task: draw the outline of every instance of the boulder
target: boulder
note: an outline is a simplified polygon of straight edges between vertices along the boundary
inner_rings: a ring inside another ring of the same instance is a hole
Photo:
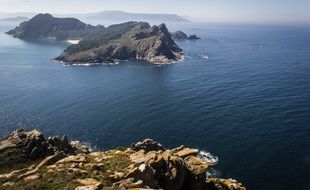
[[[60,151],[63,151],[68,154],[74,154],[74,152],[75,152],[73,148],[69,142],[68,138],[65,136],[60,137],[58,136],[54,136],[56,137],[52,137],[48,139],[48,144],[52,145],[53,148]]]
[[[87,160],[85,156],[83,155],[74,155],[66,157],[63,159],[58,161],[56,164],[60,164],[75,163],[83,163],[87,162]]]
[[[8,189],[12,189],[10,188],[12,187],[16,184],[13,182],[8,182],[4,183],[0,186]]]
[[[161,188],[175,190],[181,189],[183,188],[188,170],[182,158],[177,156],[178,155],[173,155],[171,151],[167,151],[163,152],[159,151],[151,151],[145,154],[143,149],[130,156],[130,160],[135,164],[130,166],[134,168],[132,168],[126,178],[133,178],[136,180],[143,180],[142,186],[147,186],[151,188]]]
[[[79,141],[71,141],[70,144],[76,151],[76,152],[89,153],[91,152],[89,147],[85,145]]]
[[[31,175],[25,178],[24,177],[24,181],[29,182],[27,181],[32,181],[40,178],[41,177],[37,174],[33,174],[35,175]]]
[[[209,189],[222,190],[246,190],[246,188],[240,183],[233,179],[227,179],[211,178],[212,179],[208,179],[206,187]]]
[[[185,161],[187,167],[193,174],[198,176],[199,175],[206,175],[206,173],[208,170],[209,169],[209,165],[205,162],[202,160],[194,156],[190,156],[186,158]]]
[[[112,184],[113,189],[141,189],[143,185],[143,181],[141,180],[135,181],[135,179],[133,178],[129,178],[127,179],[126,179],[113,183],[113,186]]]
[[[199,152],[199,150],[197,149],[184,148],[182,149],[176,153],[177,155],[183,158],[185,158],[189,156],[197,156],[197,155]]]
[[[132,145],[131,147],[134,151],[138,151],[143,150],[146,152],[153,151],[165,151],[166,149],[160,144],[156,142],[152,139],[145,139],[144,141],[140,142],[137,143]]]
[[[103,187],[102,183],[96,180],[91,178],[86,178],[88,179],[81,179],[75,180],[83,186],[79,186],[74,190],[97,190],[102,188]]]
[[[159,187],[155,180],[155,174],[156,176],[154,169],[148,165],[144,164],[141,164],[140,166],[133,169],[129,171],[125,178],[132,178],[136,180],[134,181],[138,181],[140,180],[144,183],[141,183],[141,187],[149,187],[154,189]]]

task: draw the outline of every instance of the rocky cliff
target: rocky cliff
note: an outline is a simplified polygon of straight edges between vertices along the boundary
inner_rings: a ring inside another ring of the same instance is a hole
[[[128,148],[121,148],[105,151],[89,151],[88,147],[84,146],[77,141],[69,141],[66,136],[60,137],[45,138],[41,132],[35,130],[31,131],[26,131],[19,129],[0,141],[0,189],[73,189],[77,190],[88,189],[103,189],[107,190],[111,189],[137,189],[142,188],[146,189],[189,190],[246,190],[241,184],[232,179],[223,179],[207,177],[206,172],[216,164],[216,160],[211,155],[202,153],[196,149],[187,148],[182,146],[174,149],[168,149],[150,139],[134,144]]]

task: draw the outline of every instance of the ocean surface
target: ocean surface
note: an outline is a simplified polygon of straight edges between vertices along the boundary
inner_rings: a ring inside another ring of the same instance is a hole
[[[244,183],[249,190],[310,190],[310,27],[301,27],[208,24],[168,25],[171,30],[182,30],[190,34],[197,34],[203,40],[177,42],[186,54],[185,59],[174,64],[161,66],[154,65],[144,62],[122,61],[119,65],[85,66],[64,66],[51,59],[60,54],[67,44],[61,42],[25,41],[13,38],[3,33],[14,26],[2,23],[0,27],[0,136],[5,136],[19,125],[29,129],[38,128],[50,135],[58,135],[67,134],[71,139],[80,140],[100,149],[106,149],[136,142],[148,137],[153,138],[168,147],[175,147],[182,144],[210,152],[219,157],[219,165],[215,168],[218,176],[235,178]]]

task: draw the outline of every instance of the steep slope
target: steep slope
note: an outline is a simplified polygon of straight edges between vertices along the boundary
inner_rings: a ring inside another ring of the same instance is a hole
[[[177,60],[182,57],[182,50],[176,45],[166,27],[164,23],[158,26],[151,26],[147,23],[143,22],[130,22],[125,24],[114,25],[106,29],[106,33],[111,34],[108,39],[104,34],[102,38],[99,37],[95,38],[87,38],[76,45],[72,45],[66,50],[64,54],[56,58],[56,60],[62,61],[68,64],[77,63],[96,63],[115,62],[119,60],[143,60],[155,63],[169,63]],[[122,30],[118,28],[127,28]]]

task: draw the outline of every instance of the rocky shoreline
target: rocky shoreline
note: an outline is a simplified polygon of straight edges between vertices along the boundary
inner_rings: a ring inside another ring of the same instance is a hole
[[[90,151],[88,147],[83,145],[77,141],[69,141],[66,136],[45,138],[43,134],[37,130],[27,131],[19,129],[0,141],[0,190],[5,189],[63,189],[88,190],[103,189],[107,190],[114,189],[141,189],[194,190],[245,190],[242,184],[232,179],[224,179],[209,177],[205,174],[218,162],[211,155],[203,154],[197,149],[189,148],[182,146],[172,149],[168,149],[151,139],[147,139],[141,142],[136,143],[127,148],[123,147],[105,151]]]

